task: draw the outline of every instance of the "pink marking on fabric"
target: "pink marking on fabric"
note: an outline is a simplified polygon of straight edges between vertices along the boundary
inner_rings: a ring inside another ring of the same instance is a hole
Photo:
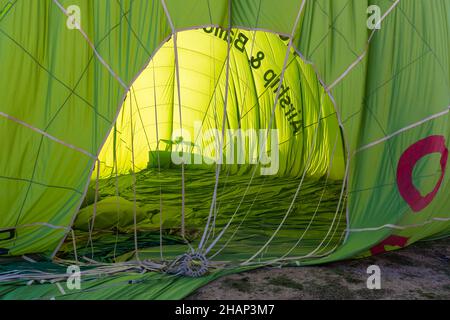
[[[406,246],[408,239],[408,238],[400,236],[394,235],[392,235],[387,238],[375,246],[370,249],[372,255],[375,255],[386,252],[385,246],[389,245],[390,246],[395,246],[400,247],[402,248]]]
[[[414,212],[419,212],[428,206],[434,199],[440,187],[444,177],[448,158],[448,149],[447,149],[444,136],[434,135],[423,139],[413,144],[404,152],[400,158],[397,169],[397,183],[398,189],[401,195]],[[425,156],[433,153],[440,153],[441,155],[440,163],[441,171],[441,175],[437,183],[432,191],[423,197],[413,183],[413,170],[418,161]]]

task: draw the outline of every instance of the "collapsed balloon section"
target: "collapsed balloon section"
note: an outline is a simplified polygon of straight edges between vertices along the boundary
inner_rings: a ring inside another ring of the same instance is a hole
[[[83,249],[78,248],[78,254],[87,254],[109,261],[131,260],[138,250],[140,258],[172,260],[189,251],[198,252],[207,259],[234,262],[270,261],[288,257],[321,257],[331,252],[342,242],[345,232],[345,196],[343,179],[345,166],[343,142],[334,105],[322,86],[312,66],[302,60],[285,37],[260,31],[233,30],[229,33],[221,28],[212,27],[182,32],[163,45],[131,88],[114,127],[99,157],[100,165],[95,168],[89,192],[75,223],[76,241]],[[70,237],[60,255],[72,255]]]

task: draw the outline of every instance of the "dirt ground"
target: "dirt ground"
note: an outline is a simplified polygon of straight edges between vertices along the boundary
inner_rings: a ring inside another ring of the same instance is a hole
[[[200,289],[187,299],[193,300],[210,299],[259,299],[263,300],[298,299],[446,299],[450,299],[450,238],[440,240],[416,243],[404,249],[395,251],[364,259],[344,261],[321,266],[305,267],[273,268],[265,268],[221,278]],[[381,272],[381,290],[368,290],[366,284],[369,275],[366,269],[371,265],[379,265]]]

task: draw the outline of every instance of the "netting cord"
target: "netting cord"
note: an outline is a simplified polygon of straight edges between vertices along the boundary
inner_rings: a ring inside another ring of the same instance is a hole
[[[120,209],[120,205],[118,201],[119,194],[119,176],[118,172],[117,153],[117,127],[115,124],[114,128],[114,132],[113,157],[113,164],[115,168],[115,187],[116,203],[116,207],[117,213],[118,213]],[[116,236],[113,255],[114,259],[116,258],[116,254],[118,238],[118,224],[116,227]]]
[[[263,246],[251,257],[242,264],[245,265],[259,255],[264,249],[266,249],[281,229],[292,210],[299,194],[310,165],[314,151],[317,141],[318,133],[320,125],[320,119],[322,112],[322,108],[319,107],[318,119],[318,123],[315,129],[315,133],[313,139],[313,143],[310,151],[308,155],[307,161],[304,168],[302,176],[293,198],[288,209],[285,214],[282,220],[276,229],[271,236]]]
[[[227,59],[225,59],[223,64],[218,74],[218,77],[216,82],[216,67],[214,63],[213,64],[212,73],[213,71],[213,85],[214,89],[208,107],[202,120],[202,127],[207,117],[207,112],[212,102],[214,106],[213,108],[214,122],[215,128],[219,128],[218,118],[217,113],[217,95],[216,93],[220,83],[220,77],[224,69],[226,70]],[[214,214],[212,223],[209,229],[207,234],[206,243],[212,234],[213,237],[215,234],[216,219],[220,211],[221,201],[220,201],[214,205]],[[225,191],[228,180],[229,175],[231,171],[230,167],[227,169],[225,182],[223,187],[223,191]],[[210,6],[207,0],[210,21],[211,25],[214,25]],[[191,152],[195,152],[193,150],[200,136],[200,131],[196,137],[193,145],[191,148]],[[211,43],[212,48],[212,52],[215,52],[215,43],[213,40]]]
[[[73,229],[71,229],[72,240],[74,253],[75,260],[78,264],[78,260],[77,247],[76,242],[75,233]]]
[[[228,16],[227,39],[227,47],[226,70],[226,78],[224,100],[224,105],[222,122],[222,126],[221,139],[219,149],[219,163],[216,164],[215,182],[212,200],[206,226],[205,226],[201,240],[198,246],[198,251],[201,251],[204,245],[211,220],[213,211],[217,200],[217,194],[219,178],[223,153],[223,147],[225,136],[225,130],[227,118],[227,109],[229,89],[230,64],[231,44],[231,31],[232,21],[231,17],[232,11],[231,2],[232,1],[228,0]]]
[[[327,172],[323,189],[314,213],[307,226],[303,231],[302,235],[301,236],[297,241],[284,255],[277,259],[275,259],[270,263],[275,263],[281,260],[282,260],[292,252],[300,243],[303,239],[305,235],[308,231],[312,224],[316,216],[326,190],[326,186],[330,175],[336,149],[339,134],[336,134],[336,136],[333,148],[332,154],[330,158],[329,166]]]
[[[210,104],[213,99],[214,101],[214,109],[213,107],[214,115],[214,121],[216,125],[216,127],[218,126],[217,121],[218,121],[217,116],[217,103],[216,92],[218,85],[220,81],[219,80],[226,62],[226,59],[219,74],[219,78],[217,78],[217,82],[213,85],[214,89],[213,91],[213,95],[208,106],[208,110]],[[211,233],[214,233],[216,220],[216,215],[217,217],[218,212],[217,208],[215,208],[214,217],[213,221],[212,226],[209,231],[207,236],[206,239],[208,239]],[[216,67],[214,63],[213,64],[213,84],[216,80]],[[208,3],[208,7],[210,19],[210,23],[212,24],[212,22],[211,9],[209,5],[209,0]],[[215,52],[215,48],[214,41],[212,41],[211,44],[212,48],[212,52]],[[196,144],[199,137],[201,133],[199,132],[197,136],[194,141],[194,145]],[[205,116],[203,118],[202,125],[203,127],[203,123],[207,116],[207,112],[205,112]],[[190,151],[193,152],[193,149]]]
[[[261,158],[263,154],[263,150],[265,149],[268,138],[269,133],[272,126],[273,121],[275,114],[276,107],[278,103],[280,97],[282,82],[283,84],[286,69],[288,62],[294,38],[300,19],[306,0],[303,0],[300,7],[291,33],[289,42],[284,60],[283,65],[282,71],[280,75],[280,79],[276,94],[274,103],[269,121],[269,125],[268,127],[267,134],[261,143],[261,146],[259,154],[259,158]],[[209,252],[221,238],[230,225],[241,205],[244,197],[245,197],[254,178],[257,168],[255,167],[253,171],[248,185],[242,199],[237,208],[231,217],[229,221],[209,247],[206,249],[205,254]]]
[[[181,90],[180,82],[179,61],[177,41],[177,32],[175,26],[173,22],[166,4],[165,0],[161,0],[161,4],[171,27],[174,44],[175,66],[176,77],[177,85],[178,105],[180,128],[181,131],[183,129],[182,124],[182,113]],[[181,234],[184,241],[189,247],[193,253],[194,250],[189,242],[185,236],[185,188],[184,161],[181,162],[182,174],[182,201],[181,224]]]
[[[256,20],[255,25],[255,29],[253,32],[253,39],[250,51],[249,59],[253,56],[254,48],[255,48],[256,36],[257,32],[256,29],[258,25],[259,21],[262,1],[260,1],[258,8]],[[215,234],[215,228],[216,220],[220,210],[220,201],[219,203],[219,207],[215,212],[213,223],[213,225],[210,229],[206,238],[206,244],[210,238],[211,234],[214,238]],[[247,94],[250,90],[249,91],[249,86],[245,86],[244,94],[243,97],[241,106],[245,106],[245,102],[246,100]],[[229,168],[228,167],[226,178],[227,178],[226,182],[227,182],[231,169]],[[238,124],[239,130],[241,127],[241,118],[239,118]],[[215,78],[215,67],[214,69],[214,80]],[[226,183],[225,183],[223,189],[224,191],[225,189]],[[214,43],[213,41],[213,45],[214,47]]]
[[[178,107],[179,115],[180,129],[181,133],[183,129],[182,116],[182,110],[181,91],[180,80],[179,61],[178,48],[177,33],[174,29],[173,32],[174,51],[175,57],[175,73],[177,85]],[[184,170],[185,165],[184,160],[181,162],[182,188],[182,197],[181,220],[181,235],[185,240],[185,174]]]
[[[328,89],[331,90],[345,78],[363,59],[367,54],[372,39],[376,33],[379,29],[378,28],[374,28],[371,33],[365,46],[363,53],[357,57],[357,59],[338,77],[333,83],[328,86]],[[400,0],[396,0],[382,16],[379,20],[378,22],[379,26],[386,18],[397,6],[400,2]]]
[[[257,14],[255,25],[255,29],[253,33],[253,39],[251,48],[250,53],[250,59],[253,55],[254,47],[255,47],[257,28],[259,22],[261,7],[262,1],[260,1]],[[249,88],[247,85],[244,92],[244,95],[242,104],[244,107],[247,94]],[[238,206],[238,208],[236,211],[238,210],[242,201],[245,196],[245,193],[242,199],[241,198],[241,202]],[[240,118],[239,121],[239,127],[240,125],[240,120],[243,118]],[[205,254],[206,254],[210,251],[208,249]],[[216,212],[216,214],[215,219],[218,214],[218,212]],[[208,234],[207,241],[209,240],[209,236]],[[253,201],[253,205],[254,203],[256,201]]]
[[[256,202],[257,199],[264,185],[267,178],[265,175],[264,180],[252,202],[250,206],[246,212],[244,216],[237,227],[235,229],[233,233],[222,247],[209,257],[209,259],[212,259],[225,249],[234,237],[242,225],[248,215]]]
[[[331,224],[326,235],[323,238],[320,244],[313,251],[306,255],[293,257],[284,258],[284,260],[297,260],[309,258],[314,257],[322,257],[327,256],[333,252],[339,245],[340,242],[346,233],[344,231],[340,238],[340,239],[334,247],[325,253],[320,255],[315,255],[316,252],[321,251],[328,246],[338,227],[334,228],[334,231],[332,236],[325,246],[321,246],[326,240],[331,231],[332,230],[340,209],[342,204],[342,208],[340,212],[338,222],[338,226],[342,216],[343,210],[345,208],[343,199],[345,192],[345,186],[347,182],[348,176],[349,162],[347,161],[344,178],[343,181],[339,201]]]
[[[282,260],[287,256],[296,248],[303,238],[306,233],[309,229],[313,222],[320,206],[323,197],[325,192],[331,169],[333,162],[337,144],[339,134],[336,134],[336,136],[333,149],[330,160],[329,167],[321,196],[312,218],[311,218],[307,227],[304,231],[301,236],[293,247],[285,254],[281,258],[272,260],[263,264],[272,264]],[[225,244],[210,257],[211,260],[220,253],[229,243],[233,239],[239,228],[240,228],[249,212],[251,208],[255,202],[256,198],[255,198],[252,203],[251,207],[247,211],[245,215],[238,226],[230,237]],[[323,242],[317,246],[320,248],[320,247]],[[335,214],[337,216],[337,210]],[[332,224],[331,228],[334,225]]]

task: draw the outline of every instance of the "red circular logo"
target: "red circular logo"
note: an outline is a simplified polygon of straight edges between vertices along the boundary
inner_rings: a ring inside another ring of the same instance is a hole
[[[397,185],[401,195],[414,212],[419,212],[428,206],[432,201],[436,195],[440,187],[444,177],[448,156],[448,149],[447,149],[444,136],[433,135],[423,139],[413,144],[404,152],[400,158],[397,169]],[[440,161],[441,173],[439,180],[432,191],[423,197],[413,183],[413,170],[418,161],[425,156],[433,153],[440,153],[441,157]]]

